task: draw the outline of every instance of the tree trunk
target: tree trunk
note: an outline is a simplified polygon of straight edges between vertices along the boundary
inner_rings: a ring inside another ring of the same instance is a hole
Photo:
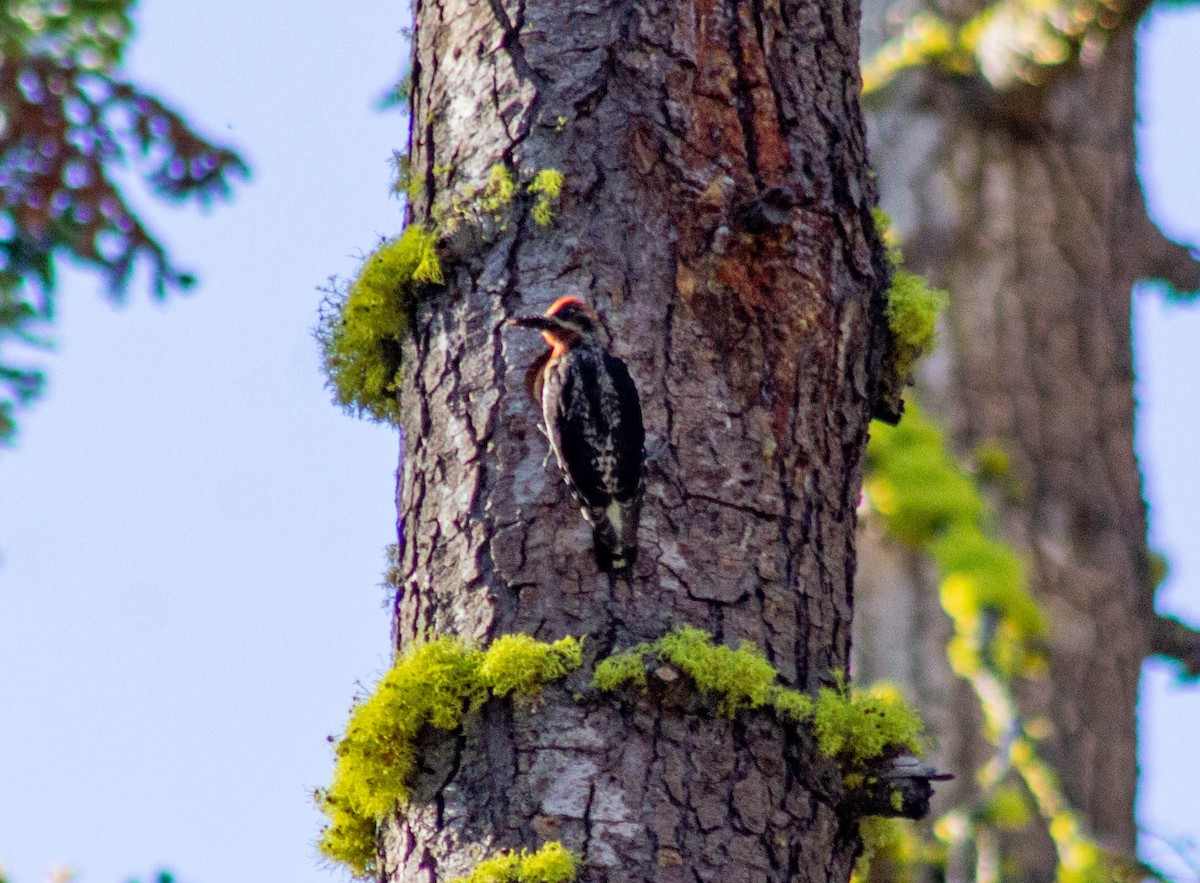
[[[997,495],[1002,533],[1025,554],[1035,595],[1048,620],[1048,677],[1024,684],[1019,693],[1023,720],[1049,723],[1039,751],[1060,774],[1066,795],[1102,846],[1131,857],[1135,849],[1134,801],[1137,775],[1135,710],[1141,662],[1150,651],[1153,597],[1146,546],[1146,518],[1133,442],[1134,409],[1130,317],[1132,284],[1155,276],[1195,288],[1196,268],[1184,249],[1165,240],[1148,219],[1135,169],[1134,40],[1131,25],[1111,36],[1098,58],[1052,71],[1045,86],[994,90],[981,78],[912,74],[895,83],[871,121],[872,157],[879,171],[882,202],[903,233],[907,262],[951,292],[941,351],[923,373],[922,394],[944,422],[959,453],[967,457],[981,443],[1000,443],[1013,464],[1007,492]],[[862,605],[855,675],[891,675],[891,662],[909,648],[920,648],[922,669],[903,669],[941,744],[940,763],[960,774],[956,787],[940,795],[948,804],[967,800],[981,756],[977,702],[965,688],[947,689],[951,675],[933,649],[949,635],[949,623],[937,609],[937,589],[928,569],[892,567],[898,553],[877,542],[866,555]],[[1040,841],[1026,833],[1013,853],[1023,869],[1013,879],[1053,880],[1055,857],[1044,834]],[[883,10],[873,5],[867,16],[879,24]]]
[[[745,638],[762,647],[787,684],[811,691],[848,662],[857,507],[867,431],[885,339],[881,309],[886,273],[869,214],[873,200],[858,99],[858,8],[854,0],[755,0],[562,3],[445,0],[415,4],[411,164],[422,191],[412,207],[417,220],[444,217],[469,184],[481,188],[495,165],[505,165],[524,183],[536,169],[558,168],[566,181],[554,224],[542,230],[520,188],[509,215],[486,235],[457,236],[447,244],[446,289],[419,307],[401,398],[406,447],[400,482],[401,577],[393,624],[397,649],[427,634],[456,634],[482,642],[516,631],[546,639],[585,634],[585,672],[596,657],[691,623],[731,644]],[[528,707],[493,699],[453,743],[428,751],[417,800],[384,831],[385,879],[447,881],[492,851],[560,839],[583,858],[582,880],[847,880],[857,845],[855,825],[837,816],[838,779],[808,744],[763,712],[729,721],[640,702],[572,696],[587,683],[583,674]],[[563,294],[578,294],[599,307],[640,391],[651,453],[638,563],[630,580],[610,580],[595,570],[589,532],[551,462],[521,378],[542,344],[531,335],[501,327],[510,316],[539,311]],[[754,202],[774,187],[782,209]]]

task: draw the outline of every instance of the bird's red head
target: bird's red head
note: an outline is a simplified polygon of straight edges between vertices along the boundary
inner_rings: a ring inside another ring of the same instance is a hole
[[[588,314],[593,312],[582,299],[576,296],[567,295],[558,299],[546,310],[545,316],[554,316],[566,308],[569,313],[575,309],[580,309]]]
[[[559,350],[571,347],[586,339],[603,338],[603,329],[598,314],[580,298],[575,296],[564,296],[555,301],[542,316],[520,317],[511,321],[515,326],[540,330],[543,337],[550,346]]]

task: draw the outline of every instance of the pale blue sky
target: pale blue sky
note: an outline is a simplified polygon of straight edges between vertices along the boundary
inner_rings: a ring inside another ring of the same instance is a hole
[[[57,353],[36,357],[51,373],[48,397],[23,417],[19,448],[0,452],[0,855],[14,883],[39,881],[54,862],[76,867],[81,883],[117,883],[168,865],[187,883],[302,883],[341,876],[319,866],[313,845],[321,823],[308,792],[328,778],[332,755],[324,737],[340,730],[357,683],[371,683],[388,663],[388,616],[379,587],[384,547],[394,536],[393,488],[398,446],[393,431],[344,417],[328,403],[311,337],[320,283],[332,273],[347,275],[378,236],[398,232],[401,205],[388,197],[388,156],[405,138],[400,116],[375,112],[373,102],[402,69],[404,6],[391,0],[261,2],[207,0],[203,3],[143,3],[130,61],[133,74],[180,104],[205,131],[243,147],[256,173],[234,202],[206,214],[144,207],[183,265],[200,270],[200,289],[161,306],[136,287],[127,306],[115,312],[86,278],[69,277],[62,294]],[[1141,450],[1146,460],[1156,542],[1174,563],[1162,603],[1200,622],[1200,558],[1194,538],[1200,519],[1200,487],[1193,459],[1198,417],[1193,353],[1200,336],[1200,314],[1143,294],[1137,307]],[[1154,212],[1173,234],[1200,243],[1200,69],[1200,12],[1174,12],[1146,28],[1145,162]],[[1162,833],[1200,838],[1197,689],[1178,689],[1161,667],[1150,667],[1143,713],[1144,819]]]

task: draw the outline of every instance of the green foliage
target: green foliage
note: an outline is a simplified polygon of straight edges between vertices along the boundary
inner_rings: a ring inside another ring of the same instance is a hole
[[[364,260],[357,275],[344,292],[335,292],[324,304],[315,335],[321,345],[327,381],[337,402],[349,412],[383,422],[399,422],[397,391],[402,375],[402,349],[413,308],[425,287],[443,282],[433,234],[416,224],[408,226],[398,238],[386,241]]]
[[[1046,82],[1052,69],[1078,59],[1081,48],[1089,43],[1101,45],[1109,33],[1129,22],[1116,6],[1087,0],[995,0],[966,21],[952,22],[928,11],[907,17],[901,30],[862,65],[863,95],[869,95],[885,86],[904,69],[923,65],[958,75],[978,74],[998,91],[1021,85],[1037,86]]]
[[[1027,801],[1019,789],[1010,785],[999,787],[991,794],[981,813],[982,819],[999,829],[1013,831],[1023,829],[1031,820],[1031,811]]]
[[[893,537],[928,552],[940,572],[940,601],[954,624],[954,635],[946,651],[953,669],[970,684],[980,701],[985,733],[997,746],[998,757],[979,771],[979,781],[989,801],[971,812],[959,808],[946,814],[934,826],[935,834],[947,845],[964,843],[981,826],[1008,831],[1026,825],[1030,814],[1022,794],[999,779],[1011,769],[1023,782],[1057,849],[1060,883],[1086,883],[1115,879],[1119,863],[1084,833],[1077,815],[1070,807],[1052,770],[1037,755],[1033,722],[1022,722],[1010,678],[1037,674],[1044,664],[1035,646],[1045,629],[1044,617],[1029,592],[1024,564],[1014,549],[995,537],[982,493],[957,464],[942,433],[913,405],[897,428],[874,426],[868,449],[869,474],[864,483],[869,499]],[[1007,478],[1010,463],[1003,449],[979,447],[975,454],[981,476]]]
[[[1009,673],[1035,671],[1041,660],[1030,644],[1045,631],[1043,617],[1029,591],[1024,563],[1012,548],[993,535],[986,517],[988,509],[980,488],[963,470],[949,450],[945,435],[912,403],[902,421],[895,427],[874,423],[868,449],[868,474],[863,484],[872,506],[882,516],[889,535],[910,546],[928,551],[939,570],[941,604],[955,624],[955,636],[949,650],[952,665],[960,675],[968,672],[987,662]],[[981,629],[984,617],[996,618],[996,628]]]
[[[317,793],[318,804],[331,820],[321,836],[320,849],[325,856],[346,866],[358,877],[375,870],[375,840],[378,822],[408,801],[411,777],[417,760],[416,742],[423,729],[457,730],[466,714],[476,710],[491,695],[503,696],[511,692],[530,694],[540,691],[545,682],[563,677],[581,664],[582,652],[579,640],[569,637],[548,645],[526,636],[503,636],[487,650],[472,649],[458,639],[444,637],[416,645],[403,654],[377,684],[372,694],[356,705],[336,749],[336,763],[330,787]]]
[[[390,110],[399,108],[406,113],[409,109],[413,84],[411,70],[402,76],[397,82],[382,95],[376,105],[379,110]]]
[[[915,752],[922,724],[916,712],[902,700],[895,688],[883,684],[864,691],[852,690],[841,684],[835,689],[823,688],[816,699],[798,691],[777,684],[778,672],[753,644],[743,641],[737,649],[715,644],[711,634],[686,625],[671,632],[653,644],[643,644],[613,656],[598,665],[591,684],[598,689],[608,691],[631,687],[646,688],[646,657],[673,665],[685,673],[720,716],[731,717],[740,711],[768,707],[781,719],[797,724],[812,724],[820,752],[837,761],[845,773],[861,769],[889,746],[902,746]]]
[[[134,31],[130,13],[134,0],[24,0],[8,4],[0,15],[0,46],[5,54],[35,54],[78,65],[86,70],[109,71],[120,63],[128,40]]]
[[[570,883],[577,878],[578,859],[558,841],[550,841],[533,853],[523,849],[519,852],[506,852],[482,862],[474,868],[469,875],[455,878],[450,883]]]
[[[119,66],[133,29],[130,14],[133,0],[24,0],[0,6],[0,106],[5,110],[0,135],[0,346],[12,342],[46,346],[45,333],[54,320],[58,264],[65,257],[102,275],[115,302],[123,299],[135,266],[144,259],[150,264],[152,289],[161,298],[169,288],[189,288],[195,277],[176,268],[159,240],[144,226],[114,179],[113,170],[133,166],[157,197],[174,202],[192,198],[203,204],[230,194],[230,179],[249,175],[239,155],[198,135],[184,118],[160,99],[119,77]],[[41,372],[0,360],[0,443],[12,441],[16,412],[38,396],[42,388]]]
[[[160,870],[153,879],[153,883],[175,883],[175,876],[169,872],[164,870]],[[129,883],[140,883],[140,881],[136,879],[129,881]],[[0,883],[4,883],[1,879]]]
[[[939,428],[925,418],[922,411],[911,403],[902,421],[896,426],[873,422],[867,451],[868,469],[865,486],[874,509],[884,517],[889,534],[909,546],[921,548],[953,525],[977,520],[984,513],[984,503],[978,489],[949,453],[945,437]]]
[[[908,819],[868,817],[859,820],[859,835],[863,844],[863,850],[857,859],[850,883],[865,883],[871,879],[892,881],[892,883],[911,883],[926,879],[930,870],[945,869],[946,849],[938,844],[928,845],[923,842],[914,823]]]
[[[548,227],[554,220],[553,206],[560,198],[564,177],[561,171],[554,169],[538,170],[527,190],[536,197],[531,213],[535,223],[542,227]]]
[[[943,576],[941,590],[942,606],[963,631],[973,632],[979,627],[983,613],[989,611],[999,615],[1008,628],[1015,630],[1017,639],[1025,640],[1043,634],[1044,617],[1027,590],[1024,565],[1017,553],[1008,545],[984,534],[979,523],[963,521],[954,524],[933,541],[929,549]]]

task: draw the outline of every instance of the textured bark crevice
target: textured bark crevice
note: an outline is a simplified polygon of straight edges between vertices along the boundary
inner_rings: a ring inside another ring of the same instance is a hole
[[[1143,277],[1168,278],[1180,288],[1195,288],[1198,267],[1186,249],[1165,239],[1149,221],[1135,170],[1134,39],[1131,30],[1113,34],[1095,65],[1064,67],[1041,89],[998,95],[981,82],[917,71],[889,87],[887,106],[872,114],[873,157],[880,174],[881,203],[903,232],[907,262],[952,294],[940,352],[922,371],[921,393],[948,426],[955,448],[966,458],[980,444],[1000,444],[1012,462],[1009,493],[996,496],[1002,531],[1026,556],[1034,592],[1047,617],[1049,676],[1020,689],[1024,718],[1049,724],[1040,749],[1062,777],[1066,795],[1104,847],[1132,856],[1135,845],[1134,801],[1137,773],[1135,711],[1141,662],[1151,649],[1153,590],[1147,567],[1146,516],[1133,446],[1134,409],[1130,317],[1132,285]],[[985,747],[954,731],[977,716],[968,690],[946,688],[951,676],[936,651],[950,629],[937,607],[933,575],[868,537],[864,552],[862,636],[855,664],[858,675],[886,676],[906,647],[922,647],[923,666],[903,666],[946,754],[937,761],[963,775],[977,766]],[[1048,842],[1021,850],[1022,880],[1054,879],[1054,856]],[[969,797],[970,777],[964,775],[941,795],[945,806]],[[868,21],[882,22],[882,4],[870,6]],[[897,630],[879,616],[903,622]]]
[[[523,193],[489,236],[456,236],[444,261],[448,284],[418,310],[401,395],[406,445],[398,501],[402,527],[394,632],[397,648],[429,634],[457,634],[482,642],[511,631],[547,638],[585,634],[585,671],[601,652],[659,636],[684,622],[761,646],[788,684],[812,691],[848,661],[855,522],[867,429],[885,334],[880,305],[887,272],[868,214],[873,198],[858,98],[856,3],[660,0],[581,3],[425,1],[416,8],[411,163],[425,190],[413,208],[417,220],[437,217],[466,184],[482,185],[493,165],[504,164],[522,181],[536,169],[559,168],[567,180],[552,229],[531,224]],[[439,881],[464,873],[489,851],[558,839],[581,854],[584,880],[845,880],[857,847],[856,824],[838,814],[841,780],[808,742],[762,712],[735,722],[668,706],[572,698],[586,686],[582,672],[529,708],[490,701],[451,750],[425,752],[422,799],[385,827],[384,879]],[[594,568],[590,535],[546,453],[522,379],[542,342],[503,328],[506,318],[538,310],[568,292],[599,306],[641,393],[651,458],[638,564],[629,580],[610,580]],[[744,209],[772,187],[790,195],[772,224],[747,224]]]

